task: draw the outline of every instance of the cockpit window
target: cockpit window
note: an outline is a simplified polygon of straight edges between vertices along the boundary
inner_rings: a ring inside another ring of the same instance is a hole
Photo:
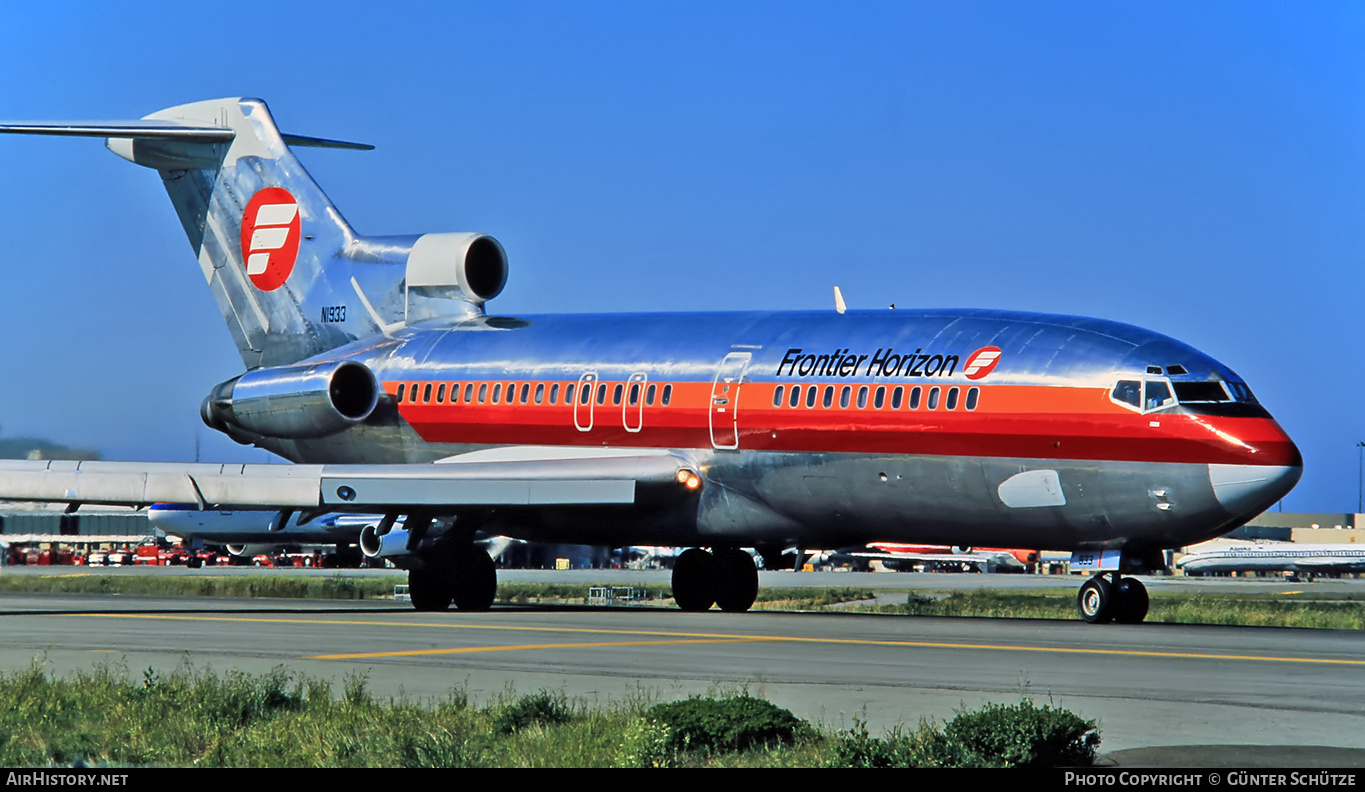
[[[1112,391],[1111,396],[1114,401],[1125,403],[1135,408],[1141,409],[1141,382],[1134,380],[1120,380]]]
[[[1236,401],[1250,403],[1254,404],[1258,403],[1256,398],[1250,389],[1244,382],[1234,381],[1228,381],[1227,383]]]
[[[1128,373],[1131,378],[1118,380],[1109,393],[1111,402],[1144,414],[1172,408],[1178,404],[1182,406],[1182,411],[1200,415],[1242,416],[1268,416],[1244,382],[1219,378],[1192,382],[1173,381],[1163,378]]]
[[[1145,383],[1144,402],[1144,411],[1149,411],[1161,409],[1174,405],[1175,401],[1166,382],[1157,380],[1150,380]]]
[[[1176,396],[1181,403],[1204,402],[1222,402],[1231,400],[1228,393],[1220,382],[1214,381],[1205,381],[1201,382],[1173,382]]]

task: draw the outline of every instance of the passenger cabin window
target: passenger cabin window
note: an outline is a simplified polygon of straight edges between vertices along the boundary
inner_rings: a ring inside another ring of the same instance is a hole
[[[927,409],[932,410],[936,410],[938,407],[940,396],[940,388],[934,387],[929,390],[928,398]]]
[[[614,406],[618,406],[622,403],[623,389],[624,391],[623,384],[618,383],[613,390],[613,398],[612,403]]]
[[[892,390],[891,409],[900,409],[903,399],[903,386],[897,386]]]
[[[664,386],[662,393],[661,400],[662,406],[667,406],[670,404],[672,389],[673,385],[669,384]]]
[[[549,403],[553,405],[557,404],[560,385],[554,382],[551,386],[549,396]],[[571,398],[571,391],[568,397],[565,398]]]
[[[502,383],[496,383],[492,392],[491,403],[496,404],[500,403],[500,397],[502,389]]]
[[[654,384],[650,384],[646,391],[646,406],[653,406],[656,398],[657,386]]]
[[[441,383],[437,390],[437,395],[436,399],[437,403],[444,403],[447,385],[445,383]]]
[[[432,383],[427,383],[424,388],[422,401],[424,403],[428,403],[431,401],[432,391]]]
[[[979,387],[973,387],[968,390],[965,403],[965,407],[969,411],[975,410],[978,404],[980,391]]]
[[[801,386],[797,385],[792,386],[792,387],[788,403],[789,406],[794,408],[800,406]]]
[[[545,392],[545,385],[543,382],[537,384],[534,397],[534,402],[537,404],[542,404]]]
[[[530,387],[530,383],[523,383],[520,394],[520,403],[525,404],[528,402]]]
[[[829,408],[833,405],[834,391],[834,386],[826,386],[824,391],[823,402],[823,408]]]
[[[945,408],[950,411],[956,410],[959,396],[959,388],[955,387],[951,387],[947,392]]]
[[[406,383],[400,383],[399,388],[398,388],[395,401],[398,403],[403,403],[406,387]]]
[[[922,388],[918,386],[916,386],[911,389],[908,405],[908,410],[918,410],[921,402]]]
[[[773,403],[773,407],[781,407],[783,401],[784,389],[784,385],[777,385],[774,392]]]
[[[806,405],[807,408],[814,408],[816,403],[818,387],[812,385],[807,388]]]
[[[478,399],[478,403],[483,404],[486,400],[488,385],[487,383],[479,383]]]
[[[850,386],[843,386],[840,395],[839,403],[841,408],[846,408],[849,406],[851,399],[851,394],[852,390]]]
[[[864,409],[867,407],[869,392],[868,386],[861,386],[858,391],[857,406],[860,409]]]
[[[598,386],[597,401],[597,405],[604,405],[606,401],[607,386],[604,382]]]
[[[640,391],[641,387],[639,383],[632,383],[629,393],[628,402],[629,406],[635,406],[639,404],[640,400]]]
[[[883,407],[885,402],[886,390],[885,386],[879,386],[876,390],[874,398],[874,408],[879,409]]]

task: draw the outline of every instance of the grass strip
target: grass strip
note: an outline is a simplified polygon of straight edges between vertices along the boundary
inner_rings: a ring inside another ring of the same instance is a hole
[[[403,575],[368,577],[335,575],[326,577],[259,574],[236,576],[103,575],[92,572],[43,575],[0,575],[0,593],[54,593],[180,597],[184,596],[346,600],[392,600],[395,586],[407,583]],[[872,588],[850,587],[762,587],[753,609],[858,612],[898,615],[1001,618],[1076,619],[1075,593],[1068,591],[1001,591],[986,589],[950,592],[910,592],[902,604],[864,605],[876,595]],[[1348,595],[1331,598],[1312,591],[1277,598],[1265,595],[1153,593],[1147,622],[1365,630],[1365,600]],[[550,604],[589,605],[590,584],[504,582],[498,586],[496,602],[506,604]],[[645,605],[671,607],[671,587],[665,584],[648,584],[630,587],[646,591]]]
[[[327,577],[256,574],[240,576],[134,575],[106,575],[95,573],[67,573],[47,575],[0,575],[0,593],[45,593],[160,596],[165,597],[235,597],[350,600],[393,598],[394,584],[406,584],[406,578],[398,576],[368,577],[331,576]]]
[[[1172,593],[1152,595],[1147,622],[1357,630],[1365,629],[1365,602],[1353,599],[1274,599],[1262,596]],[[951,593],[945,596],[908,595],[905,603],[876,606],[864,609],[871,612],[925,616],[1007,618],[1077,619],[1075,595],[1069,592],[1005,592],[977,590]]]

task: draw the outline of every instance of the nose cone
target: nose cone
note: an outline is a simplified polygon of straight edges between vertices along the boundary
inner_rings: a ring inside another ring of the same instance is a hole
[[[1227,511],[1240,518],[1249,519],[1263,512],[1290,491],[1298,482],[1302,473],[1301,458],[1296,464],[1270,465],[1208,464],[1210,482],[1216,498]]]

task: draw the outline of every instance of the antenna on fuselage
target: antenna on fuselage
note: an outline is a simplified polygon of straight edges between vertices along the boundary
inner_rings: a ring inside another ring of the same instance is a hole
[[[833,288],[835,307],[836,313],[843,314],[847,311],[847,306],[839,286],[835,285]]]

